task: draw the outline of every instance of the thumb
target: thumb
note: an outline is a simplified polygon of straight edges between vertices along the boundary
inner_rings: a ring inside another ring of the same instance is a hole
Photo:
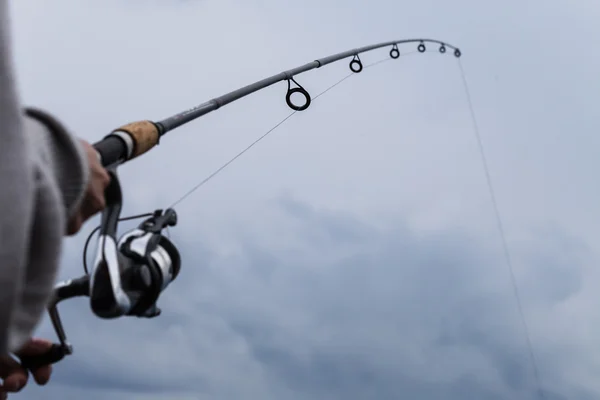
[[[38,355],[50,350],[52,346],[52,342],[46,339],[38,338],[31,338],[23,347],[14,353],[18,356],[29,356]]]

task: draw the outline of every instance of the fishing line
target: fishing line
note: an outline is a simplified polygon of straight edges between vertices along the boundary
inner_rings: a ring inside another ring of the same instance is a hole
[[[469,109],[473,129],[482,163],[496,221],[511,282],[526,340],[529,356],[531,362],[538,393],[540,399],[544,399],[544,393],[542,389],[539,371],[527,321],[522,304],[521,297],[516,278],[512,259],[496,196],[482,139],[474,110],[472,99],[463,66],[459,58],[458,63]],[[265,138],[299,111],[293,111],[249,145],[210,174],[184,194],[169,207],[171,208],[181,203],[216,176],[245,153]],[[314,97],[313,101],[339,85],[356,73],[351,72],[335,83],[331,85]],[[372,67],[391,60],[389,57],[366,65],[364,69]],[[405,54],[404,56],[418,53],[414,51]]]
[[[173,208],[182,202],[197,190],[216,176],[227,167],[265,138],[295,114],[299,111],[293,111],[245,148],[214,171],[187,192],[167,208]],[[90,242],[95,233],[99,232],[100,226],[97,226],[88,236],[84,245],[83,258],[83,268],[85,273],[88,274],[87,253]],[[344,77],[315,96],[312,100],[315,100],[343,82],[356,73],[352,72]],[[146,213],[122,218],[119,219],[120,222],[148,217],[153,213]],[[386,58],[367,65],[363,68],[366,69],[393,59]],[[417,52],[409,52],[404,55],[407,56]],[[170,237],[170,233],[167,227],[167,236]]]
[[[162,234],[171,226],[177,226],[178,214],[173,208],[156,210],[135,228],[117,238],[118,222],[139,217],[121,218],[121,211],[123,203],[121,183],[116,172],[116,168],[146,153],[158,145],[161,139],[169,132],[242,98],[280,82],[287,82],[286,103],[294,111],[304,111],[311,105],[311,95],[296,80],[297,75],[352,57],[348,67],[355,73],[360,73],[364,68],[359,54],[390,46],[389,57],[397,60],[400,56],[399,44],[417,43],[418,53],[425,53],[427,45],[436,44],[441,55],[452,49],[455,57],[460,58],[462,53],[458,47],[436,39],[412,38],[378,43],[351,49],[317,59],[252,83],[157,121],[147,119],[130,122],[113,130],[101,140],[93,144],[102,165],[108,169],[111,176],[110,185],[105,189],[106,208],[102,211],[98,242],[98,253],[103,257],[97,257],[91,271],[76,279],[69,279],[54,286],[47,310],[58,339],[45,353],[32,356],[20,356],[21,365],[32,371],[42,366],[56,363],[73,353],[73,348],[68,341],[57,307],[58,303],[76,297],[89,297],[91,311],[99,318],[110,319],[125,317],[155,318],[162,313],[156,302],[161,294],[178,276],[181,268],[181,257],[176,245]],[[268,132],[194,188],[190,193],[208,181],[293,115],[291,114]],[[290,100],[295,93],[304,96],[304,104],[298,105]],[[37,110],[28,108],[27,113],[35,115]],[[176,204],[188,197],[188,192]],[[291,87],[292,81],[297,87]]]
[[[168,132],[250,94],[282,81],[287,81],[288,87],[286,101],[292,112],[228,161],[186,192],[167,209],[120,219],[122,203],[121,187],[116,173],[112,177],[107,208],[102,212],[102,227],[93,230],[86,242],[83,256],[86,273],[83,277],[58,284],[53,291],[53,303],[47,308],[60,343],[54,343],[48,353],[25,360],[21,357],[22,365],[29,369],[57,362],[72,353],[72,347],[67,341],[56,307],[58,302],[72,297],[89,296],[92,309],[97,316],[104,318],[113,318],[128,315],[149,318],[157,317],[161,310],[155,305],[159,295],[179,274],[180,256],[176,246],[162,235],[162,231],[177,224],[177,213],[172,208],[186,199],[283,124],[299,111],[307,109],[311,103],[310,94],[293,78],[300,74],[352,56],[349,66],[352,72],[315,96],[314,101],[352,76],[366,69],[390,60],[386,58],[363,67],[359,54],[391,45],[389,55],[392,60],[400,58],[398,44],[418,42],[418,53],[426,52],[426,42],[439,44],[438,52],[445,54],[448,48],[454,50],[454,57],[461,58],[461,52],[459,48],[437,40],[427,39],[407,39],[398,41],[386,42],[349,50],[322,58],[253,83],[213,99],[160,121],[141,120],[122,126],[94,145],[104,166],[115,166],[144,154],[158,144],[160,138]],[[525,335],[539,398],[544,399],[537,363],[505,233],[468,85],[462,64],[459,59],[459,66],[477,142],[512,285]],[[98,229],[102,232],[99,245],[104,257],[95,264],[90,276],[87,272],[86,251],[91,238]],[[126,241],[117,249],[116,233],[118,222],[150,216],[137,228],[122,236]],[[300,106],[291,102],[291,96],[294,92],[304,96],[306,102]],[[291,89],[291,81],[298,87]],[[111,290],[113,295],[106,296]],[[410,52],[404,55],[417,54]]]
[[[475,114],[472,100],[464,69],[459,58],[458,63],[464,88],[472,122],[474,135],[476,139],[490,197],[498,229],[500,236],[506,263],[509,273],[513,290],[525,336],[529,355],[531,362],[538,393],[540,400],[545,398],[540,381],[539,371],[531,339],[529,328],[522,304],[521,297],[514,270],[511,254],[506,237],[504,226],[501,216],[489,168],[489,164],[485,153],[482,139]]]
[[[168,208],[173,208],[185,200],[198,189],[207,183],[231,164],[279,127],[299,111],[293,111],[267,131],[261,136],[222,165],[189,190],[173,203]],[[351,72],[335,83],[331,85],[321,92],[316,95],[312,100],[313,101],[337,86],[352,76],[357,74],[355,72]],[[390,57],[365,65],[364,70],[392,60]],[[403,57],[418,53],[418,51],[414,51],[403,54]]]

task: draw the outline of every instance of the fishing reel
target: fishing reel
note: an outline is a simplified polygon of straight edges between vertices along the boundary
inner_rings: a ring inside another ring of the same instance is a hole
[[[59,283],[55,286],[48,308],[50,318],[59,340],[45,355],[31,357],[21,357],[21,363],[25,368],[32,369],[57,362],[73,352],[73,348],[68,342],[57,308],[59,302],[74,297],[89,296],[92,313],[103,319],[113,319],[125,316],[152,318],[160,315],[161,311],[156,304],[160,295],[179,274],[181,266],[181,259],[177,247],[166,237],[162,234],[164,229],[177,225],[177,214],[173,209],[157,210],[137,227],[125,233],[117,241],[117,231],[122,205],[122,193],[120,183],[115,170],[109,170],[111,181],[105,192],[107,205],[102,214],[95,260],[91,271],[80,278]]]

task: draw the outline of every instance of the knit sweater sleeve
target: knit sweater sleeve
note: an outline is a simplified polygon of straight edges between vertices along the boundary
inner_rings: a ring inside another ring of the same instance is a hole
[[[75,211],[83,196],[88,178],[86,159],[79,144],[55,118],[44,112],[30,109],[24,110],[19,101],[13,74],[9,33],[8,0],[0,0],[0,354],[18,349],[30,338],[41,320],[57,274],[68,216]]]

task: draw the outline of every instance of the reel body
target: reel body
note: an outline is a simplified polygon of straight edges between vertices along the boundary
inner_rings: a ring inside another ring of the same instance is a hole
[[[161,294],[177,277],[181,268],[181,259],[178,249],[170,239],[162,234],[164,229],[177,225],[177,215],[174,209],[157,210],[137,227],[125,233],[117,241],[117,231],[122,205],[122,193],[120,183],[115,170],[109,170],[111,181],[105,192],[107,205],[102,213],[97,244],[97,251],[92,269],[89,273],[79,278],[59,283],[55,287],[48,308],[50,318],[59,340],[45,355],[30,357],[21,357],[21,363],[25,368],[34,369],[40,366],[56,363],[74,351],[68,341],[57,308],[59,302],[74,297],[89,296],[91,311],[99,318],[112,319],[127,316],[150,318],[158,316],[161,312],[156,303]]]

